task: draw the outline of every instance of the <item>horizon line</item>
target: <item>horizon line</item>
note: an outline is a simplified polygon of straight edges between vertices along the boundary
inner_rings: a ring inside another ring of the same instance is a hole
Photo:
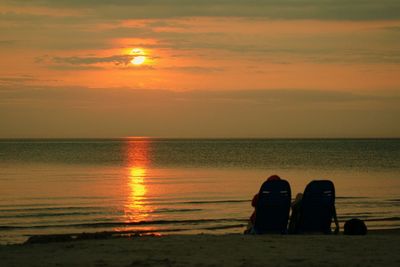
[[[128,136],[126,137],[10,137],[0,137],[0,141],[6,141],[10,140],[17,141],[21,141],[50,140],[96,140],[121,141],[125,140],[129,141],[138,140],[393,140],[400,139],[400,137],[161,137],[139,136]]]

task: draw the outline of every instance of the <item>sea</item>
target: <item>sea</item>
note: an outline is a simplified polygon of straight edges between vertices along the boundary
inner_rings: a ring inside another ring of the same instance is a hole
[[[340,224],[351,218],[359,218],[366,222],[368,229],[400,228],[400,139],[176,139],[122,138],[116,139],[0,139],[0,244],[22,243],[33,235],[90,233],[101,232],[119,232],[129,234],[214,234],[243,233],[253,209],[250,202],[262,183],[271,175],[278,175],[290,183],[293,199],[312,180],[332,180],[336,190],[336,207]]]

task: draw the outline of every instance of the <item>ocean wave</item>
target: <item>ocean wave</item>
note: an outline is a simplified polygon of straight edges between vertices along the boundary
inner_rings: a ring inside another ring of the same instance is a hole
[[[395,202],[393,203],[399,204],[400,203],[400,199],[387,199],[389,200],[385,200],[389,202]]]
[[[75,216],[90,216],[95,215],[108,214],[105,212],[71,212],[67,213],[41,213],[25,214],[5,215],[0,215],[0,219],[19,218],[39,218],[37,219],[48,217],[56,217]]]
[[[72,210],[93,210],[104,209],[104,207],[92,207],[86,206],[88,207],[74,206],[69,206],[65,207],[58,207],[38,208],[18,208],[4,209],[0,209],[0,213],[19,212],[40,212],[53,211]],[[10,207],[14,207],[16,206],[12,206]]]
[[[370,212],[354,212],[342,213],[339,215],[337,215],[341,217],[354,216],[376,216],[377,214],[377,212],[372,212],[372,211]],[[387,212],[381,211],[379,213],[380,215],[385,214],[392,214],[392,212],[386,211]]]
[[[63,228],[108,228],[125,227],[134,226],[157,225],[169,225],[173,224],[186,225],[199,225],[207,223],[215,223],[238,222],[246,222],[246,219],[229,219],[224,218],[220,219],[204,219],[182,220],[157,220],[126,222],[118,222],[114,221],[110,222],[81,223],[75,224],[60,224],[52,225],[48,224],[44,225],[39,225],[3,226],[0,225],[0,230],[23,229]]]
[[[369,197],[362,197],[348,196],[336,196],[336,199],[365,199]]]
[[[218,226],[204,227],[200,229],[209,230],[222,230],[227,229],[242,228],[246,226],[246,224],[232,224],[234,225],[230,224],[232,225],[224,225]]]
[[[385,218],[374,218],[368,219],[368,218],[364,220],[367,221],[373,222],[376,221],[400,221],[400,217],[387,217]]]
[[[71,207],[67,208],[58,208],[40,209],[4,210],[0,210],[0,219],[23,218],[37,218],[39,219],[47,217],[55,217],[78,216],[82,216],[105,215],[123,215],[125,212],[122,210],[115,210],[103,209],[100,207],[85,208],[75,207]],[[149,214],[175,213],[198,212],[204,210],[202,209],[194,208],[190,209],[178,208],[177,209],[171,208],[162,208],[144,212],[137,211],[133,213],[138,214],[144,213]],[[68,210],[72,210],[72,212],[60,212],[62,211],[66,211]]]
[[[238,203],[249,202],[252,200],[247,199],[245,200],[220,200],[202,201],[186,201],[178,203],[179,204],[216,204],[233,203]]]
[[[161,209],[157,209],[149,213],[167,213],[184,212],[196,212],[204,210],[202,209],[176,209],[168,208],[165,208]]]

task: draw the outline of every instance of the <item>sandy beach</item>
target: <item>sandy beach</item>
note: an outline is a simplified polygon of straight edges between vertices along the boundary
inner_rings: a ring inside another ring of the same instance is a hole
[[[399,266],[400,262],[400,230],[387,230],[370,232],[367,236],[321,235],[274,235],[252,236],[235,234],[225,235],[177,235],[155,236],[138,236],[127,238],[100,239],[38,244],[8,245],[0,246],[0,252],[1,266]]]
[[[119,266],[164,267],[359,266],[400,267],[400,0],[280,0],[182,0],[112,1],[78,0],[0,0],[0,267],[92,266],[97,267]],[[363,236],[349,236],[342,233],[364,233],[369,232]]]

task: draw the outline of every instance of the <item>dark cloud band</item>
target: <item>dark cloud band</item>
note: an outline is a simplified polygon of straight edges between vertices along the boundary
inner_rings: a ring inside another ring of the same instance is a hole
[[[90,8],[95,16],[99,16],[103,18],[120,18],[120,19],[181,17],[200,16],[228,16],[261,17],[275,19],[310,19],[333,20],[379,20],[400,19],[400,2],[391,0],[382,0],[378,1],[374,0],[327,0],[323,1],[319,0],[232,0],[204,0],[200,1],[188,0],[142,0],[116,0],[112,1],[98,0],[33,0],[29,1],[21,0],[8,0],[6,3],[24,6],[41,6],[59,8]]]

